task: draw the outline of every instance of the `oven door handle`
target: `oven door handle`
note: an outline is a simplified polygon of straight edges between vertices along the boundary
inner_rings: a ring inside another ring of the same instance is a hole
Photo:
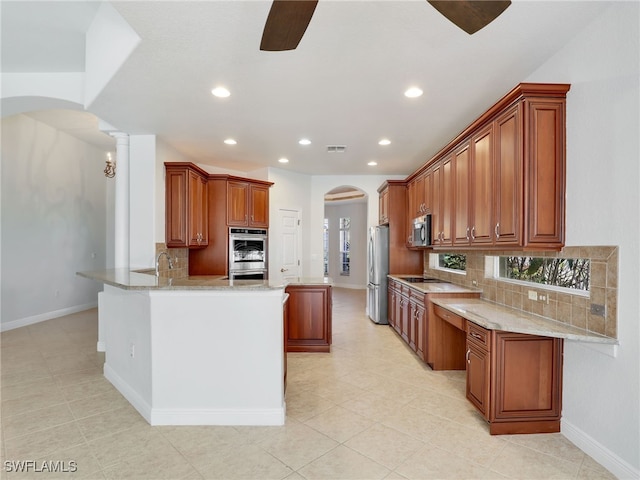
[[[246,235],[239,235],[233,234],[229,236],[230,240],[233,240],[249,241],[254,240],[265,240],[268,238],[267,235],[256,234],[250,235],[252,234]]]

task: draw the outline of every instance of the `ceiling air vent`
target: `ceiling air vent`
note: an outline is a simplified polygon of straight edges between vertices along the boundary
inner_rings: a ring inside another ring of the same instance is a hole
[[[327,148],[327,152],[330,153],[343,153],[347,150],[345,145],[328,145]]]

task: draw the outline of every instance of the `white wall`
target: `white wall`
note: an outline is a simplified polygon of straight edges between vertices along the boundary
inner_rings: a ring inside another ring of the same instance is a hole
[[[328,274],[337,287],[358,288],[366,288],[368,283],[367,266],[367,203],[363,202],[335,204],[325,204],[325,216],[329,223],[329,255]],[[340,276],[341,262],[339,247],[339,219],[344,217],[350,218],[350,276]]]
[[[156,191],[157,185],[154,181],[156,170],[156,135],[131,135],[129,141],[130,215],[129,219],[130,227],[129,265],[133,268],[142,268],[155,266],[155,242],[154,233],[155,229]]]
[[[525,81],[568,83],[572,85],[567,97],[567,245],[620,245],[619,272],[618,335],[620,342],[617,357],[607,356],[578,343],[565,342],[562,432],[620,478],[638,478],[640,474],[640,347],[640,305],[639,300],[640,234],[638,222],[640,218],[639,77],[640,42],[639,33],[640,4],[636,2],[615,3],[564,48],[528,77]]]
[[[103,175],[105,152],[27,116],[20,114],[2,119],[2,200],[1,204],[2,244],[1,328],[6,330],[81,310],[97,305],[97,293],[102,286],[75,275],[77,271],[106,268],[106,185],[108,181]]]
[[[269,168],[267,180],[274,183],[270,190],[269,204],[270,216],[270,226],[269,233],[272,238],[280,238],[280,227],[276,221],[280,209],[298,210],[300,212],[302,244],[300,255],[301,261],[301,277],[309,277],[311,270],[311,260],[309,248],[309,227],[310,222],[311,198],[309,193],[311,189],[311,176],[288,171],[283,169]],[[277,268],[276,259],[281,258],[276,250],[279,246],[278,242],[270,241],[269,262],[270,269]],[[270,273],[270,277],[274,278],[274,274]]]

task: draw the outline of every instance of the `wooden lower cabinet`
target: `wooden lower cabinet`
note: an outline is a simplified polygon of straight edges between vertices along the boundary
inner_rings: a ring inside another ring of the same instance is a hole
[[[286,343],[288,352],[329,352],[332,339],[332,287],[328,285],[288,285],[284,291],[290,295],[287,304],[287,336]]]
[[[559,432],[561,413],[563,340],[549,337],[487,330],[467,321],[467,349],[466,353],[467,371],[467,398],[488,421],[491,434],[514,434]]]
[[[487,420],[489,419],[490,384],[491,366],[489,351],[490,331],[489,331],[468,321],[467,330],[467,338],[466,365],[467,376],[466,385],[466,397]]]
[[[409,345],[412,349],[417,354],[420,359],[424,360],[426,349],[426,313],[424,299],[424,294],[419,292],[410,291],[409,300],[409,320],[410,326]]]

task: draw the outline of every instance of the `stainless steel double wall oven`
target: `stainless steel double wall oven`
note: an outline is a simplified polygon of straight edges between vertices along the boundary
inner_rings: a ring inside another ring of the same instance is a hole
[[[268,275],[267,263],[268,259],[267,254],[268,237],[266,229],[229,228],[229,278],[234,279],[267,279]]]

